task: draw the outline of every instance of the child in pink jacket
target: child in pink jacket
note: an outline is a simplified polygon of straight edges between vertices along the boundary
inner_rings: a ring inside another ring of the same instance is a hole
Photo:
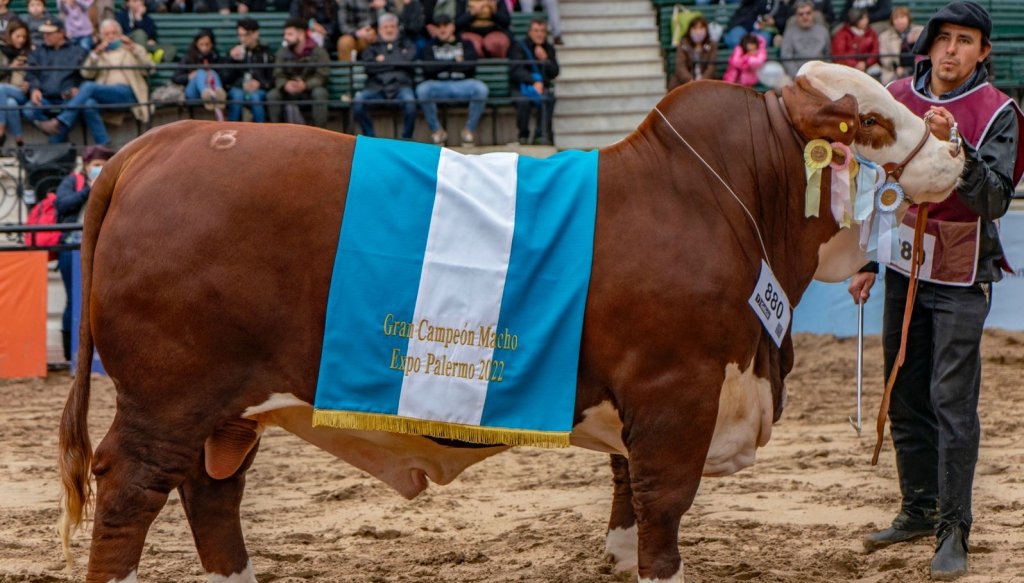
[[[766,40],[761,36],[753,34],[747,34],[735,48],[728,62],[728,67],[723,77],[724,81],[749,87],[756,85],[758,81],[757,73],[767,60]]]

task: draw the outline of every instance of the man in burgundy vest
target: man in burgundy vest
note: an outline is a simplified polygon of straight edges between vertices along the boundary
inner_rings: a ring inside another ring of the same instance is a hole
[[[1007,211],[1015,186],[1024,172],[1024,150],[1021,146],[1024,118],[1015,102],[989,84],[986,63],[990,53],[991,17],[975,2],[955,1],[936,12],[915,45],[914,53],[928,56],[917,64],[914,76],[893,82],[887,89],[914,112],[925,117],[933,134],[947,140],[955,123],[962,137],[967,161],[958,190],[942,203],[931,205],[925,239],[925,265],[909,329],[906,360],[894,385],[889,413],[902,498],[901,510],[889,528],[868,535],[863,541],[867,552],[934,534],[938,540],[930,571],[934,580],[953,580],[967,572],[968,538],[972,522],[971,496],[981,432],[977,409],[980,390],[980,341],[991,300],[992,284],[1002,278],[1001,269],[1008,269],[995,221]],[[883,337],[886,377],[892,369],[899,348],[904,308],[908,288],[909,244],[905,252],[886,268]],[[853,278],[849,291],[857,303],[867,300],[878,266],[872,263]],[[916,206],[911,207],[900,233],[912,232]]]

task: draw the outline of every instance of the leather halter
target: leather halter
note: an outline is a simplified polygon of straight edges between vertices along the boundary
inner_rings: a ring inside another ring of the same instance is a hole
[[[894,181],[898,182],[905,168],[921,150],[927,141],[931,133],[926,122],[924,132],[918,143],[905,159],[898,164],[891,163],[887,163],[883,165],[886,175],[892,177]]]

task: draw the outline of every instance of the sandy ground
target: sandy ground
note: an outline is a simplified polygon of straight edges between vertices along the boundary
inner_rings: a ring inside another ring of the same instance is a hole
[[[475,465],[451,486],[434,486],[414,501],[406,501],[383,485],[276,428],[266,434],[250,478],[243,510],[244,529],[259,583],[314,581],[343,582],[525,581],[596,582],[616,580],[601,557],[611,489],[607,456],[578,449],[554,451],[521,448]],[[926,581],[932,542],[924,541],[865,555],[860,550],[860,535],[891,520],[898,501],[891,445],[887,443],[879,467],[869,466],[874,414],[881,390],[879,338],[868,339],[864,437],[858,438],[845,419],[854,412],[855,342],[805,335],[797,339],[797,364],[789,380],[789,406],[755,466],[731,477],[705,480],[693,508],[683,519],[679,540],[689,582],[913,582]],[[0,381],[0,577],[0,581],[67,581],[56,535],[58,482],[55,467],[56,427],[70,379],[61,373],[44,380]],[[970,582],[1024,582],[1024,334],[991,331],[984,341],[985,372],[982,401],[983,439],[976,487]],[[139,574],[144,581],[205,581],[180,505],[174,495],[151,529]],[[94,382],[91,424],[95,439],[103,434],[112,417],[113,389],[107,380]],[[76,577],[82,578],[88,547],[87,529],[75,537]]]

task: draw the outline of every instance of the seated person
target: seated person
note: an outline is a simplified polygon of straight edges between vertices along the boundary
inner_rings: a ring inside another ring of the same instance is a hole
[[[270,120],[278,123],[282,118],[282,101],[317,100],[312,106],[313,124],[321,128],[326,126],[328,113],[327,104],[328,96],[327,83],[330,75],[329,58],[327,51],[315,43],[308,33],[308,21],[300,18],[290,18],[284,25],[284,44],[275,55],[274,86],[268,93]],[[301,119],[296,105],[289,105],[290,119],[297,122]]]
[[[918,24],[912,24],[912,16],[909,8],[905,6],[898,6],[891,11],[891,27],[879,34],[881,81],[884,85],[913,73],[915,58],[913,52],[913,48],[919,36],[923,30],[923,26]]]
[[[108,19],[100,24],[100,44],[88,54],[83,64],[82,77],[96,80],[83,82],[77,92],[66,104],[70,106],[53,119],[37,122],[39,129],[52,136],[51,142],[64,141],[80,115],[84,118],[88,129],[97,144],[108,144],[109,138],[99,110],[87,106],[100,104],[119,105],[128,105],[148,102],[147,69],[129,68],[124,67],[152,67],[152,62],[146,49],[125,36],[116,20]],[[149,105],[138,105],[132,108],[133,115],[143,123],[149,121],[150,111]]]
[[[834,62],[856,68],[877,78],[881,77],[881,69],[879,63],[879,44],[878,35],[869,24],[869,17],[866,10],[854,8],[848,11],[846,23],[834,34],[832,41],[832,54]]]
[[[461,133],[462,145],[472,145],[475,141],[475,132],[483,113],[488,92],[487,86],[479,80],[474,79],[476,55],[472,43],[456,38],[454,22],[449,16],[441,14],[434,18],[437,34],[432,44],[425,49],[422,69],[425,80],[415,89],[428,126],[432,133],[432,141],[436,144],[444,144],[448,134],[438,121],[436,100],[469,100],[468,122]]]
[[[39,28],[45,42],[29,54],[27,61],[26,78],[29,85],[29,99],[32,107],[24,114],[38,125],[48,119],[47,111],[50,107],[63,105],[77,95],[82,79],[79,69],[86,56],[86,52],[78,45],[67,41],[63,28],[63,23],[59,21],[51,21],[44,24]],[[53,136],[50,141],[55,143],[61,141]],[[54,135],[59,128],[51,124]]]
[[[79,44],[87,51],[93,47],[93,38],[94,28],[89,16],[89,9],[94,0],[58,0],[59,17],[64,20],[67,38],[72,42]]]
[[[125,6],[115,16],[125,34],[135,42],[146,47],[150,53],[155,63],[164,62],[173,62],[176,57],[176,50],[173,44],[158,44],[158,35],[156,23],[148,14],[148,8],[144,0],[126,0]]]
[[[510,80],[512,87],[512,95],[516,104],[518,139],[520,144],[528,144],[530,135],[530,120],[534,107],[538,110],[539,116],[534,133],[534,144],[553,145],[552,120],[555,98],[553,87],[553,82],[560,72],[554,46],[547,40],[548,32],[546,21],[538,18],[531,21],[525,38],[513,44],[507,57],[512,61],[522,61],[511,66],[510,71]]]
[[[762,36],[754,34],[748,34],[734,50],[728,62],[727,69],[723,77],[724,81],[748,87],[754,87],[758,81],[758,73],[767,60],[767,54],[766,41]]]
[[[709,79],[715,79],[716,73],[717,45],[710,37],[708,23],[701,15],[690,21],[686,32],[680,41],[676,49],[675,70],[669,82],[669,90],[694,80]]]
[[[339,6],[337,18],[337,24],[339,36],[337,43],[337,51],[338,61],[354,61],[353,53],[357,56],[376,40],[376,30],[378,19],[381,15],[388,13],[395,14],[395,8],[392,0],[339,0]]]
[[[27,7],[27,12],[21,16],[21,20],[25,22],[28,26],[33,47],[39,47],[45,45],[44,35],[38,28],[48,22],[53,22],[59,20],[46,9],[45,0],[28,0]]]
[[[217,50],[215,38],[213,31],[207,28],[201,28],[196,34],[181,59],[179,67],[172,78],[173,83],[184,86],[185,97],[190,100],[203,100],[212,104],[216,102],[223,102],[226,98],[226,94],[220,74],[215,66],[223,63],[223,59]]]
[[[827,59],[830,51],[831,41],[830,34],[826,26],[816,21],[815,11],[811,0],[797,0],[795,14],[795,21],[788,26],[783,37],[780,53],[784,69],[790,78],[795,78],[797,71],[806,61]]]
[[[324,44],[329,40],[336,27],[335,21],[337,17],[338,7],[336,0],[292,0],[289,10],[291,18],[300,18],[307,22],[307,35],[319,46],[329,46]]]
[[[412,138],[416,120],[416,98],[413,90],[414,82],[414,62],[416,50],[412,42],[400,35],[397,16],[385,13],[378,21],[378,40],[369,46],[361,55],[360,60],[364,63],[367,76],[366,88],[356,93],[353,106],[353,114],[364,135],[371,136],[375,135],[372,119],[366,107],[376,101],[399,101],[403,110],[403,122],[402,139]]]
[[[479,58],[506,58],[511,44],[509,29],[511,22],[511,17],[505,2],[496,0],[457,0],[455,22],[460,38],[471,41]]]
[[[773,0],[742,0],[741,4],[732,15],[725,28],[725,33],[722,38],[723,43],[730,48],[736,48],[744,36],[753,33],[762,36],[767,43],[771,43],[776,30],[775,13],[779,4]]]
[[[775,13],[774,18],[778,31],[778,35],[783,35],[796,21],[797,6],[801,0],[779,0],[780,3]],[[832,24],[835,20],[835,14],[831,0],[806,0],[811,2],[813,11],[815,12],[815,21],[823,25],[830,30]]]
[[[18,17],[13,10],[9,9],[10,0],[0,0],[0,35],[6,32],[8,26],[11,21],[18,19]]]
[[[880,28],[877,30],[882,30],[891,17],[892,7],[892,0],[846,0],[840,15],[847,15],[851,9],[861,9],[867,11],[869,20],[872,25],[879,24]]]
[[[250,68],[233,68],[225,70],[224,81],[228,88],[229,105],[227,109],[229,121],[241,121],[243,104],[251,109],[253,122],[258,123],[266,121],[266,112],[265,105],[267,92],[274,84],[272,67],[252,67]],[[238,21],[237,28],[240,44],[232,48],[229,54],[231,64],[269,65],[275,62],[268,47],[260,41],[260,25],[255,19],[246,17]]]
[[[13,136],[17,145],[24,145],[21,119],[21,112],[18,108],[27,102],[29,86],[26,77],[25,67],[30,50],[28,26],[20,20],[14,19],[7,27],[0,45],[0,105],[10,108],[0,112],[0,147],[4,144],[8,135]]]

